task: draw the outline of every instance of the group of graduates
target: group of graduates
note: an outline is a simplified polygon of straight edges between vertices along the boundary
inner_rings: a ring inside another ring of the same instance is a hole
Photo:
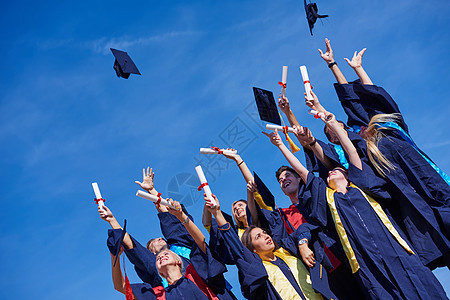
[[[209,244],[183,205],[170,199],[173,208],[156,204],[163,238],[151,239],[145,247],[124,231],[107,207],[99,211],[101,218],[110,223],[112,230],[108,230],[108,246],[111,250],[112,268],[114,287],[131,299],[237,299],[223,275],[227,270],[226,265],[237,265],[242,295],[248,299],[447,299],[444,289],[432,272],[433,268],[450,266],[450,179],[411,139],[407,126],[395,102],[383,88],[373,84],[361,65],[365,48],[346,61],[359,77],[357,81],[348,83],[334,59],[330,43],[326,38],[326,52],[318,51],[338,81],[334,86],[341,104],[348,117],[347,124],[339,121],[321,105],[316,95],[312,92],[313,100],[304,99],[309,107],[323,113],[324,131],[330,142],[317,140],[308,128],[300,125],[292,112],[287,97],[280,96],[278,105],[289,121],[305,153],[306,161],[305,167],[284,143],[277,131],[265,134],[273,145],[281,151],[290,166],[281,166],[275,174],[283,193],[290,198],[292,205],[286,208],[279,208],[267,188],[255,173],[251,172],[239,154],[220,153],[227,158],[234,161],[244,177],[247,187],[247,200],[237,200],[231,206],[231,216],[223,212],[218,197],[213,194],[214,202],[205,196],[202,223],[210,235]],[[129,285],[122,274],[117,249],[123,249],[143,283]],[[160,197],[153,184],[154,174],[152,169],[143,169],[143,182],[135,181],[141,188],[154,195]]]

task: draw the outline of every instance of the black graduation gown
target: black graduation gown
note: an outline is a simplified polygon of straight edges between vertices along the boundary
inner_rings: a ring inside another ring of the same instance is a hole
[[[124,251],[130,261],[135,267],[137,273],[144,283],[132,284],[133,291],[139,300],[144,299],[154,299],[155,291],[152,289],[163,285],[156,267],[156,256],[130,236],[135,247],[131,249],[124,249]],[[204,252],[198,248],[194,243],[190,256],[190,260],[195,270],[199,276],[211,289],[219,299],[230,300],[236,298],[226,288],[226,283],[223,275],[227,270],[225,266],[220,262],[214,259],[209,249]],[[183,280],[179,281],[174,285],[165,288],[166,299],[208,299],[202,291],[190,280],[183,277]],[[120,235],[122,230],[117,229],[108,231],[109,239],[113,240],[117,240],[116,236]],[[186,298],[178,298],[182,295]],[[141,298],[137,296],[142,294]]]
[[[317,292],[322,294],[327,299],[339,299],[330,288],[329,280],[327,271],[331,270],[333,266],[324,251],[323,243],[319,237],[320,227],[306,223],[301,224],[290,236],[285,229],[284,223],[278,211],[269,211],[261,208],[260,220],[263,227],[267,226],[270,230],[273,241],[280,246],[288,251],[293,255],[301,259],[301,255],[298,246],[298,241],[304,238],[307,238],[315,256],[316,264],[311,268],[304,264],[307,270],[309,270],[313,289]],[[354,293],[345,294],[341,293],[340,299],[352,299]]]
[[[431,271],[423,265],[417,255],[410,254],[403,248],[386,228],[361,192],[357,189],[349,187],[346,194],[334,193],[336,209],[340,217],[350,243],[360,267],[355,275],[359,277],[363,286],[367,290],[370,297],[376,299],[447,299],[444,290]],[[304,193],[303,204],[310,209],[310,217],[316,219],[317,223],[324,227],[336,227],[330,216],[326,193],[327,184],[320,178],[309,172],[306,187],[307,192]],[[404,235],[392,219],[390,220],[404,240]]]
[[[414,148],[409,142],[404,139],[398,129],[382,131],[388,136],[378,143],[378,147],[385,157],[395,166],[394,170],[386,171],[388,183],[386,188],[398,203],[392,203],[388,210],[405,231],[420,255],[423,262],[431,268],[438,266],[450,266],[449,248],[450,230],[450,187],[425,159],[431,160],[422,150]],[[363,85],[358,81],[343,85],[335,84],[336,91],[343,107],[348,117],[348,125],[367,126],[372,116],[381,113],[401,113],[397,105],[390,95],[381,87],[374,85]],[[408,127],[402,116],[397,124],[409,135]],[[363,160],[369,164],[368,160]]]

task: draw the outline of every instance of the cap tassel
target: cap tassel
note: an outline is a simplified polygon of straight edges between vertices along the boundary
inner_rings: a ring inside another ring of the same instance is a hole
[[[294,153],[298,152],[300,149],[291,139],[288,135],[287,132],[287,126],[286,126],[284,127],[283,128],[283,132],[285,136],[286,140],[287,140],[290,146],[291,152]]]

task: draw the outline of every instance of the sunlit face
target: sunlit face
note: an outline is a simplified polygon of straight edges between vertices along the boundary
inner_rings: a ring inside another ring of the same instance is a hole
[[[154,254],[158,253],[160,251],[164,248],[167,247],[167,243],[166,242],[163,238],[160,237],[155,239],[148,245],[148,250],[149,250]]]
[[[280,186],[285,195],[296,194],[298,194],[298,188],[301,179],[296,177],[294,174],[287,170],[284,170],[280,175],[278,181],[279,179]]]
[[[245,202],[239,201],[235,203],[232,208],[233,214],[236,219],[240,221],[246,218],[246,209],[247,205]]]
[[[348,182],[347,176],[345,170],[339,167],[337,167],[330,171],[329,170],[327,181],[328,185],[332,188],[335,188],[336,186],[336,182],[344,180]]]
[[[271,252],[275,247],[275,245],[271,237],[262,229],[257,227],[253,229],[250,233],[251,238],[253,247],[254,247],[254,252],[258,253]]]
[[[161,269],[169,265],[181,265],[181,261],[179,261],[177,257],[169,250],[164,250],[160,252],[159,252],[156,257],[156,266],[159,272],[161,273]]]

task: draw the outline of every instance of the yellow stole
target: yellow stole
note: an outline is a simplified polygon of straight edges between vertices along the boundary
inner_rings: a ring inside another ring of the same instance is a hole
[[[255,200],[261,209],[265,209],[271,211],[273,211],[272,207],[266,205],[262,197],[258,192],[255,192],[253,193]]]
[[[353,250],[350,243],[346,232],[336,208],[334,196],[335,191],[327,187],[327,200],[337,232],[344,250],[352,269],[353,274],[359,270],[359,265]],[[350,187],[358,189],[364,197],[369,203],[372,207],[375,212],[382,222],[392,235],[403,248],[410,254],[415,254],[412,250],[408,245],[404,239],[402,239],[398,232],[392,224],[379,203],[370,196],[365,194],[361,189],[354,185],[355,184],[350,183]]]
[[[311,284],[312,284],[309,272],[301,260],[290,254],[287,250],[280,248],[273,252],[278,259],[282,259],[289,267],[293,275],[300,287],[306,299],[323,300],[321,294],[315,292]],[[279,267],[268,261],[262,261],[265,267],[270,281],[275,288],[282,299],[302,299],[286,277]]]

